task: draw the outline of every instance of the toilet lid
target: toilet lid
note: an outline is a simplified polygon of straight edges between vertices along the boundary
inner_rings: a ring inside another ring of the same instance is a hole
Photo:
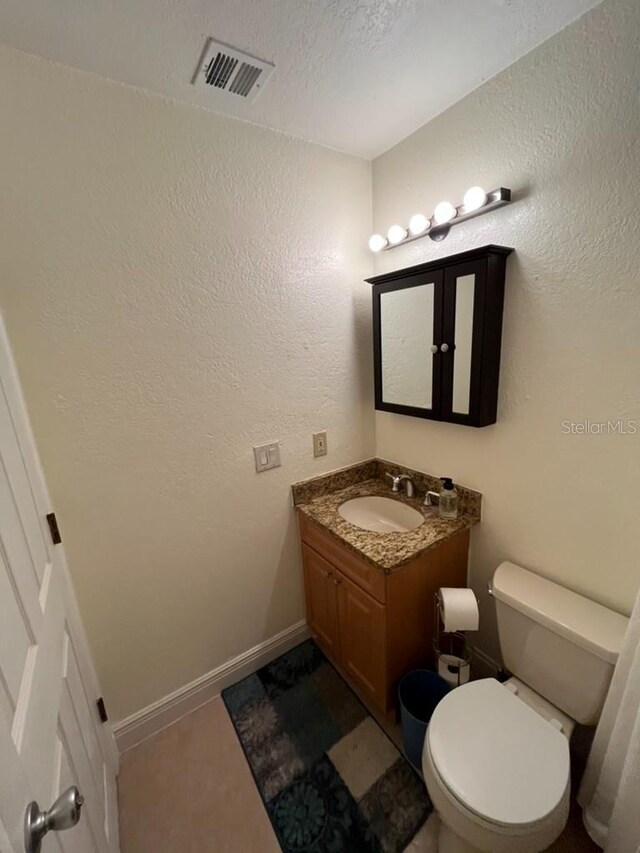
[[[469,683],[453,690],[439,703],[430,721],[427,734],[428,744],[434,766],[445,785],[464,806],[489,822],[507,826],[532,824],[541,821],[558,806],[568,785],[570,760],[567,737],[495,679],[484,679]]]

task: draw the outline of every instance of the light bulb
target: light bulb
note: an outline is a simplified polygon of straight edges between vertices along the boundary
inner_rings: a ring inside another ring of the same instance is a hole
[[[379,234],[375,234],[370,237],[369,242],[369,246],[370,250],[374,252],[378,252],[382,250],[387,244],[387,239],[383,235]]]
[[[487,195],[483,188],[476,186],[469,188],[463,198],[464,212],[469,213],[479,209],[487,202]]]
[[[434,211],[434,217],[435,223],[439,225],[444,224],[452,220],[457,214],[456,208],[448,201],[443,201],[437,205]]]
[[[411,234],[415,236],[423,233],[429,226],[429,219],[422,214],[418,213],[411,217],[409,224],[409,230]]]
[[[397,244],[401,242],[405,239],[407,235],[407,231],[403,226],[395,224],[390,227],[387,233],[387,238],[391,244]]]

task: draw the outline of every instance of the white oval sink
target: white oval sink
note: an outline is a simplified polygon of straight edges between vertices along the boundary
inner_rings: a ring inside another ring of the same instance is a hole
[[[407,532],[415,529],[421,525],[425,520],[424,516],[413,508],[402,502],[381,496],[365,496],[351,499],[340,505],[338,511],[341,516],[355,526],[365,530],[384,533],[393,532]]]

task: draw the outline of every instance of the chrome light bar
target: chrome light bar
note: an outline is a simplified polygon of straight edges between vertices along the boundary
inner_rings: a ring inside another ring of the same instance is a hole
[[[418,214],[412,218],[411,222],[419,221],[420,229],[417,233],[411,227],[405,228],[399,225],[392,225],[386,238],[379,234],[373,234],[369,242],[369,246],[372,251],[386,251],[424,237],[428,236],[435,241],[440,241],[446,238],[451,228],[459,223],[473,218],[511,203],[511,192],[509,188],[500,187],[487,193],[483,193],[484,201],[471,209],[464,202],[456,207],[445,202],[437,206],[434,215],[430,218]],[[481,188],[473,188],[469,192],[476,190],[482,194]],[[438,209],[445,209],[438,218]],[[442,221],[444,215],[446,220]]]

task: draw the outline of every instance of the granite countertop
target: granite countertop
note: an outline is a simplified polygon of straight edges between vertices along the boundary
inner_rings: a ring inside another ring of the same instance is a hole
[[[478,493],[464,488],[458,518],[454,520],[440,519],[437,507],[423,506],[425,489],[419,487],[425,484],[432,488],[439,482],[436,478],[379,460],[373,460],[323,477],[293,486],[294,501],[299,511],[334,536],[358,555],[377,568],[389,574],[424,553],[436,547],[449,538],[479,522],[481,497]],[[364,530],[350,523],[339,514],[338,507],[349,499],[370,495],[383,496],[399,500],[415,509],[425,517],[425,522],[412,531],[381,533]],[[381,479],[388,468],[396,472],[411,474],[416,486],[416,498],[408,498],[403,494],[391,493],[389,481]]]

